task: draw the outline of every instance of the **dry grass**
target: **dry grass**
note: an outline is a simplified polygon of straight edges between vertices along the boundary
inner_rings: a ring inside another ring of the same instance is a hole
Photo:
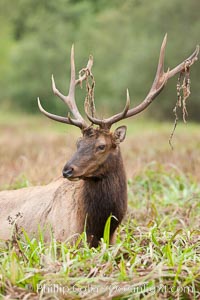
[[[9,116],[0,116],[0,189],[4,189],[8,187],[15,187],[19,182],[28,181],[31,185],[44,184],[61,175],[62,168],[76,148],[76,141],[80,133],[78,129],[68,126],[56,124],[43,118],[35,117],[28,117],[18,116],[20,118]],[[133,122],[128,122],[128,135],[125,142],[121,145],[128,178],[132,178],[141,172],[147,164],[153,161],[167,165],[175,165],[180,171],[191,175],[200,182],[200,147],[199,126],[189,125],[180,125],[175,134],[174,141],[174,150],[172,151],[168,143],[172,124],[159,124],[137,121],[134,126]]]

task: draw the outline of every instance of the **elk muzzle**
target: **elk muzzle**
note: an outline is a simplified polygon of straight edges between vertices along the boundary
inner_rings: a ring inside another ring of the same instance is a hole
[[[64,178],[66,178],[71,181],[75,181],[80,179],[80,175],[79,177],[77,170],[78,171],[76,166],[70,163],[67,163],[64,167],[62,173]]]

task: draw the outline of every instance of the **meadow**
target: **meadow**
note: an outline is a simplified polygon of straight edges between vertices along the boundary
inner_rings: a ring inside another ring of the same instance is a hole
[[[49,244],[44,243],[42,231],[39,239],[30,239],[26,233],[19,239],[12,238],[6,242],[0,241],[0,294],[3,299],[200,299],[200,224],[199,220],[200,210],[200,147],[199,125],[190,123],[178,125],[173,140],[173,151],[168,142],[173,127],[173,123],[147,121],[137,117],[134,120],[125,122],[128,127],[128,133],[126,139],[121,146],[124,162],[127,172],[129,206],[127,216],[119,228],[115,245],[109,246],[108,232],[110,219],[107,222],[101,244],[97,249],[87,247],[85,232],[80,237],[75,245],[70,245],[68,241],[64,243],[56,242],[53,236]],[[43,185],[60,176],[64,165],[76,148],[76,141],[80,133],[77,129],[52,122],[42,117],[3,113],[0,117],[0,190],[13,189],[34,185]]]

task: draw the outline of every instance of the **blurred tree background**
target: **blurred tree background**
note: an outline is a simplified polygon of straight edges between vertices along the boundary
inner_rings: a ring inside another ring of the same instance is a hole
[[[66,109],[60,101],[56,99],[51,90],[51,74],[53,73],[58,87],[63,93],[67,92],[69,80],[69,60],[71,44],[75,44],[76,65],[77,71],[86,65],[89,54],[93,54],[95,60],[93,70],[96,81],[95,97],[97,110],[101,116],[106,116],[110,113],[118,112],[124,106],[126,95],[126,88],[129,87],[132,107],[143,100],[151,85],[154,77],[161,43],[165,33],[168,32],[168,40],[165,63],[166,68],[174,66],[191,54],[199,42],[200,30],[199,12],[200,8],[200,0],[185,1],[179,0],[122,0],[24,0],[0,0],[0,101],[1,109],[19,110],[34,113],[38,112],[36,97],[40,96],[44,107],[52,112],[66,115]],[[176,78],[169,81],[166,89],[151,106],[146,113],[154,118],[174,118],[172,111],[176,101]],[[196,63],[191,70],[191,87],[192,93],[188,102],[188,110],[190,120],[200,121],[199,77],[200,73],[200,64]],[[78,90],[76,98],[80,108],[86,92]]]

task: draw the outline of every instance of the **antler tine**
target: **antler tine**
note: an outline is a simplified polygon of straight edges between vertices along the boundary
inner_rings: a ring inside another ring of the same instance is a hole
[[[123,111],[120,113],[106,120],[105,119],[105,124],[108,124],[108,128],[109,128],[113,125],[112,124],[117,122],[125,118],[126,118],[126,116],[129,110],[130,106],[130,98],[129,91],[127,88],[127,94],[126,103]]]
[[[71,65],[71,77],[70,81],[69,92],[67,97],[67,101],[69,102],[68,106],[69,105],[75,104],[75,92],[76,80],[75,76],[76,76],[75,72],[75,68],[74,53],[74,45],[73,43],[71,50],[71,57],[70,61]],[[75,114],[77,113],[76,111]]]
[[[67,96],[65,96],[56,88],[55,81],[53,75],[52,76],[52,87],[54,94],[67,104],[75,119],[82,123],[82,127],[87,127],[87,124],[81,115],[77,107],[75,100],[75,89],[77,82],[76,84],[75,71],[74,50],[74,45],[72,45],[71,52],[71,57],[70,61],[71,65],[71,76],[70,81],[69,92]]]
[[[37,98],[39,110],[45,115],[49,118],[58,122],[59,122],[71,125],[71,124],[76,126],[80,128],[81,129],[83,129],[82,123],[80,121],[73,119],[72,119],[68,117],[67,118],[65,117],[60,116],[53,114],[52,114],[48,112],[42,107],[39,97]]]
[[[162,79],[165,73],[164,72],[164,65],[165,51],[167,40],[167,33],[166,33],[161,46],[159,58],[157,69],[156,75],[154,81],[154,82],[151,89],[154,89],[157,85]]]
[[[129,109],[130,105],[130,97],[128,87],[127,89],[127,95],[126,104],[122,113],[122,117],[125,117]]]
[[[67,104],[67,100],[66,99],[67,97],[62,94],[56,87],[54,78],[53,73],[51,78],[52,80],[52,88],[54,95],[58,96],[61,100]]]

